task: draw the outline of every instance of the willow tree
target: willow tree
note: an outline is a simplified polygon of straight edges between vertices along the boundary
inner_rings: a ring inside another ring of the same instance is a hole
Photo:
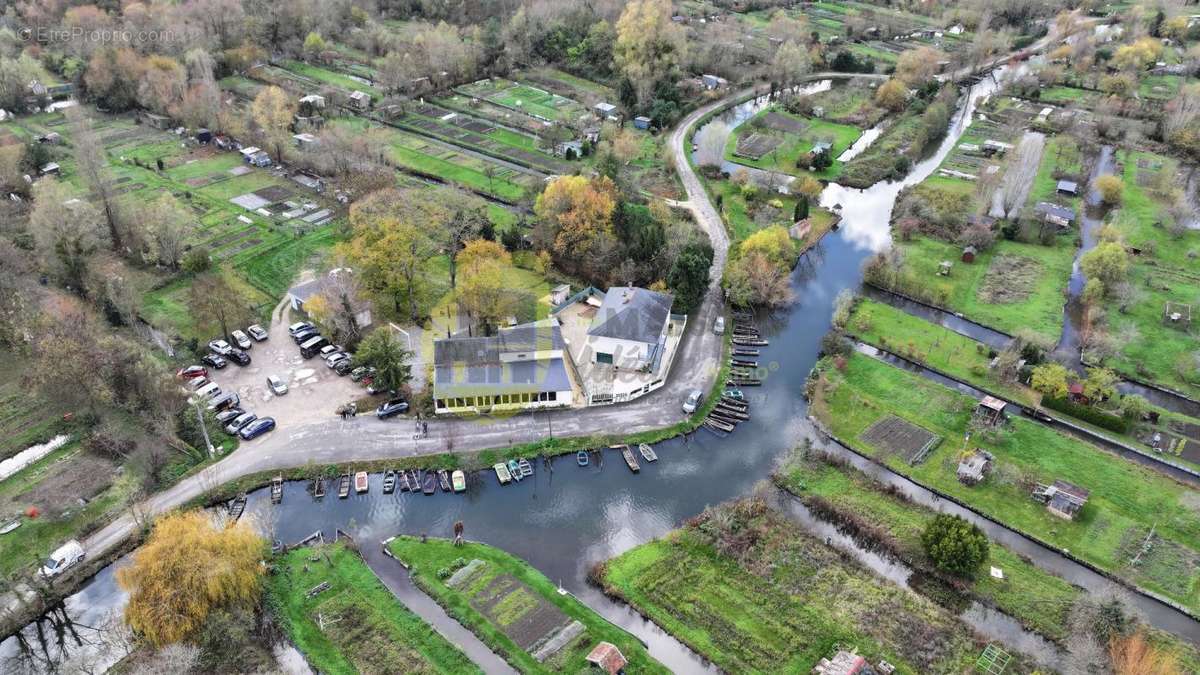
[[[210,613],[220,609],[252,608],[259,602],[264,566],[265,542],[245,520],[226,527],[201,510],[168,514],[157,521],[147,541],[134,555],[130,565],[117,571],[118,584],[130,595],[124,619],[140,636],[156,647],[180,641],[192,635],[203,626]]]

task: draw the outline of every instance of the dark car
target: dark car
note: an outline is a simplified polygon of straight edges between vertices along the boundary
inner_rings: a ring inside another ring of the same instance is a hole
[[[216,414],[215,417],[216,421],[223,426],[228,424],[239,416],[246,413],[244,410],[238,407],[230,407]]]
[[[275,419],[268,417],[253,421],[242,428],[239,432],[240,439],[247,441],[275,429]]]
[[[351,371],[350,374],[351,380],[357,382],[362,381],[366,378],[372,378],[376,371],[374,367],[360,366]]]
[[[313,329],[313,324],[306,321],[302,321],[289,325],[289,334],[294,337],[299,333],[305,330]]]
[[[202,358],[203,363],[215,369],[223,369],[228,363],[225,358],[217,354],[209,353]]]
[[[181,369],[177,372],[177,376],[182,379],[189,379],[207,377],[208,373],[207,369],[199,365],[192,365]]]
[[[228,355],[228,359],[241,366],[245,366],[251,364],[251,357],[244,351],[234,348]]]
[[[342,376],[346,375],[351,372],[353,365],[352,359],[347,359],[340,361],[333,366],[333,370],[337,375]]]
[[[302,344],[312,337],[319,335],[319,333],[315,327],[310,326],[292,334],[293,339],[298,345]]]
[[[257,419],[257,414],[246,412],[234,419],[225,426],[225,431],[231,435],[235,434],[244,427]]]
[[[379,419],[383,419],[405,412],[409,409],[409,404],[406,400],[399,398],[395,398],[387,401],[381,404],[376,410],[376,414]]]

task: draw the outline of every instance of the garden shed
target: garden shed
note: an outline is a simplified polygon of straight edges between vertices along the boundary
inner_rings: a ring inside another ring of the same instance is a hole
[[[602,641],[586,656],[586,660],[595,667],[612,675],[623,672],[627,662],[619,648],[611,643]]]
[[[973,263],[977,254],[977,249],[973,246],[967,246],[963,248],[961,255],[961,261],[968,264]]]
[[[1038,202],[1035,207],[1035,213],[1045,221],[1056,225],[1062,228],[1069,228],[1075,219],[1075,215],[1074,210],[1060,205],[1047,202]]]
[[[976,408],[975,415],[982,423],[990,426],[994,426],[1004,421],[1005,417],[1005,410],[1007,403],[1000,399],[990,396],[984,396]]]
[[[1056,187],[1056,192],[1060,194],[1071,196],[1079,196],[1078,184],[1074,181],[1066,180],[1058,180]]]
[[[1034,498],[1045,503],[1048,511],[1054,515],[1071,521],[1086,503],[1090,495],[1090,491],[1063,480],[1055,480],[1053,484],[1049,486],[1039,484],[1033,494]]]
[[[976,485],[982,480],[990,469],[994,460],[993,454],[978,448],[960,460],[957,469],[957,477],[959,481],[967,485]]]

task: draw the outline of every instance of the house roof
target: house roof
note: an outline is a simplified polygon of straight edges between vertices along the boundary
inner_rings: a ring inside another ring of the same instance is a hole
[[[1057,217],[1065,220],[1069,222],[1074,220],[1075,214],[1073,210],[1066,207],[1048,202],[1038,202],[1035,207],[1035,212],[1044,215]]]
[[[637,287],[612,287],[607,292],[588,330],[589,336],[614,338],[656,345],[665,323],[669,320],[673,296]]]
[[[497,393],[566,391],[572,389],[562,356],[547,356],[514,360],[503,357],[536,352],[562,351],[565,347],[560,324],[553,318],[500,330],[496,336],[451,338],[434,341],[434,386],[438,396],[468,396]]]
[[[984,396],[979,405],[988,408],[997,412],[1001,412],[1007,405],[1004,401],[991,396]]]
[[[594,108],[601,111],[608,112],[616,110],[616,106],[612,104],[605,102],[600,102],[595,105]]]
[[[624,656],[616,646],[608,642],[601,642],[587,655],[586,660],[607,672],[613,675],[619,672],[626,666],[627,662]]]
[[[1056,190],[1061,191],[1074,193],[1078,191],[1078,186],[1076,182],[1067,180],[1058,180]]]

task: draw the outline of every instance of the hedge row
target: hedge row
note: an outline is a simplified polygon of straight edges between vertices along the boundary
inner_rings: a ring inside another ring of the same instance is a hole
[[[1079,404],[1064,398],[1043,397],[1042,404],[1046,407],[1061,412],[1099,427],[1121,434],[1128,434],[1129,426],[1128,421],[1121,417],[1098,410],[1092,407]]]

